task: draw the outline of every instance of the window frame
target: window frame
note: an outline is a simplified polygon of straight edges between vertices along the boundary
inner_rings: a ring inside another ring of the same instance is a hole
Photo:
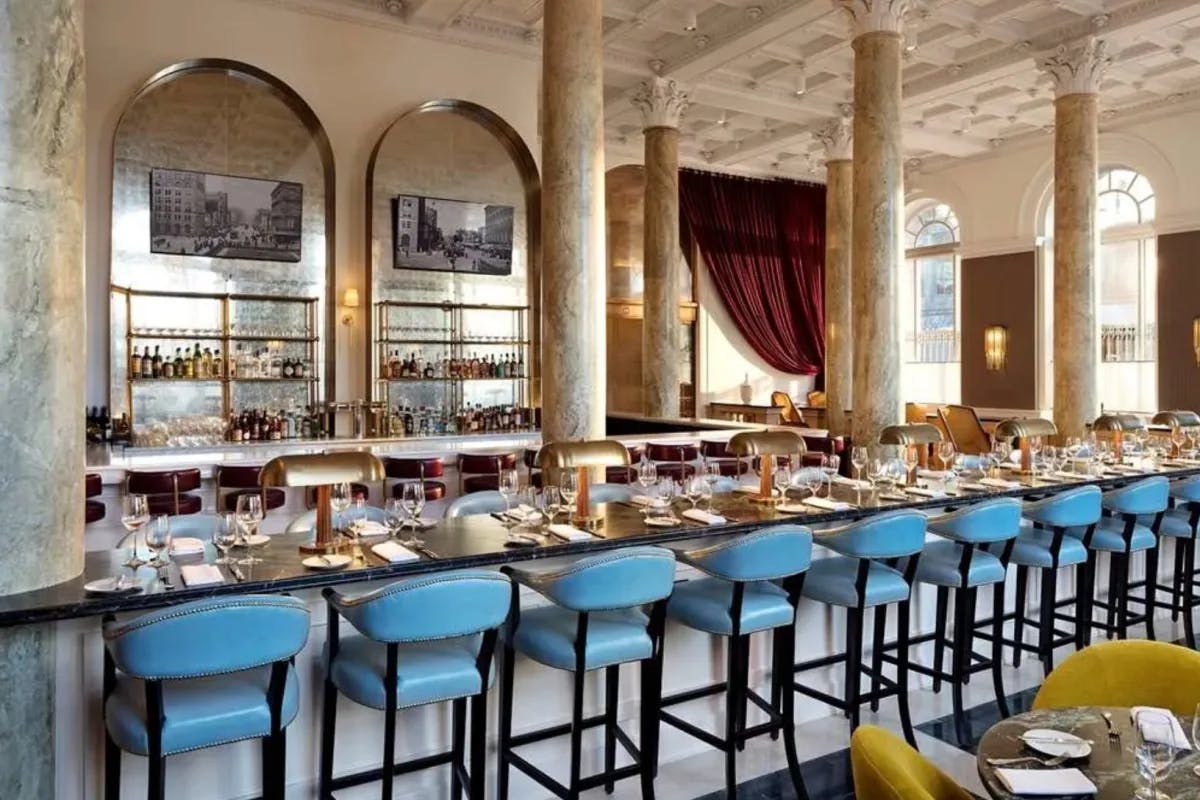
[[[914,245],[904,250],[904,257],[912,272],[912,300],[910,312],[912,339],[907,361],[916,364],[956,364],[961,362],[961,224],[953,208],[948,204],[937,201],[918,206],[907,215],[904,228],[907,245],[910,240]],[[921,263],[923,259],[951,255],[953,274],[951,344],[949,356],[944,359],[927,359],[922,356],[920,338],[922,329],[920,325],[922,316],[921,279]],[[921,246],[915,245],[925,231],[936,224],[948,228],[954,236],[953,241]],[[932,210],[936,216],[925,221],[919,219]],[[944,214],[935,213],[944,208]],[[913,231],[915,221],[919,223]]]

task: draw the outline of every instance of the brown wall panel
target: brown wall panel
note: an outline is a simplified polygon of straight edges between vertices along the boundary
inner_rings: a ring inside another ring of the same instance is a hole
[[[961,267],[961,321],[962,327],[961,360],[962,402],[967,405],[991,408],[1031,409],[1036,407],[1036,253],[1027,252],[963,259]],[[1008,328],[1007,363],[1002,371],[989,371],[986,367],[983,349],[984,329],[992,325],[1004,325]]]
[[[1200,370],[1197,366],[1192,344],[1192,322],[1200,313],[1200,230],[1159,236],[1157,241],[1158,253],[1158,383],[1159,405],[1161,409],[1200,409]]]

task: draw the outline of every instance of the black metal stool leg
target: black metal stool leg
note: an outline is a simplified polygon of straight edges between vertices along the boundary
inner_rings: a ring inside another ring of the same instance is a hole
[[[584,690],[586,672],[582,669],[577,669],[573,675],[573,695],[571,728],[569,736],[570,742],[570,773],[568,789],[568,797],[572,800],[578,800],[580,792],[580,785],[582,765],[582,747]]]
[[[860,689],[862,658],[862,637],[864,612],[862,606],[847,608],[847,641],[845,679],[846,679],[845,696],[851,731],[855,730],[859,723],[861,711],[860,704]]]
[[[120,800],[121,751],[108,733],[106,727],[105,738],[105,764],[104,787],[104,800]]]
[[[452,712],[451,779],[450,796],[455,800],[461,800],[463,787],[461,778],[460,769],[465,763],[466,735],[466,698],[459,698],[452,701]]]
[[[1025,566],[1018,566],[1016,572],[1015,599],[1013,661],[1014,667],[1019,667],[1022,659],[1024,628],[1024,621],[1026,610],[1026,598],[1029,568]]]
[[[777,628],[772,635],[772,661],[771,694],[770,702],[771,707],[782,713],[782,703],[785,680],[784,676],[794,654],[788,651],[783,628]],[[772,730],[769,737],[775,741],[779,735],[779,730]]]
[[[398,646],[391,642],[387,647],[387,662],[385,675],[390,678],[385,687],[385,704],[381,798],[385,800],[392,798],[394,781],[394,764],[397,706],[398,702],[396,677],[398,665]]]
[[[1038,654],[1043,666],[1044,675],[1048,675],[1053,667],[1053,646],[1055,625],[1056,593],[1058,576],[1057,571],[1042,569],[1040,576],[1040,614]]]
[[[953,713],[956,735],[961,746],[966,747],[969,743],[969,734],[967,730],[963,699],[963,691],[966,670],[969,666],[969,659],[966,652],[968,639],[966,629],[968,625],[967,616],[969,605],[966,598],[967,590],[957,589],[954,598],[954,615],[951,663]]]
[[[738,685],[740,697],[738,719],[738,733],[744,732],[746,728],[749,699],[747,690],[749,686],[750,658],[750,639],[749,635],[743,635],[741,644],[739,648],[739,661],[738,668],[739,672]],[[739,739],[736,747],[739,752],[744,751],[746,744],[745,739]]]
[[[782,731],[787,762],[790,775],[798,800],[808,800],[808,794],[801,774],[795,738],[794,694],[789,687],[782,697]],[[794,650],[795,625],[777,630],[775,641],[775,647],[788,654],[789,660]]]
[[[731,635],[728,640],[725,741],[724,745],[725,765],[725,778],[727,797],[732,798],[736,797],[737,780],[736,775],[736,756],[737,752],[736,741],[739,717],[741,708],[739,686],[741,637]]]
[[[158,756],[151,756],[149,760],[148,783],[148,791],[147,796],[148,800],[165,800],[165,758]]]
[[[872,614],[873,618],[874,632],[872,650],[871,695],[870,705],[872,712],[877,712],[879,708],[879,695],[882,684],[881,680],[885,642],[887,611],[887,605],[879,605],[874,608]]]
[[[1091,644],[1094,612],[1096,578],[1098,569],[1098,552],[1089,549],[1084,566],[1082,585],[1077,593],[1077,605],[1079,601],[1078,598],[1082,597],[1084,601],[1082,609],[1077,606],[1077,615],[1082,621],[1082,627],[1080,649],[1086,647]]]
[[[1005,582],[1001,581],[995,585],[993,590],[991,670],[998,708],[1002,718],[1006,718],[1011,714],[1007,705],[1005,690],[1003,684],[1002,663],[1003,643],[1002,639],[1004,618],[1003,613],[1005,594]]]
[[[470,800],[485,800],[486,791],[487,721],[487,696],[486,691],[471,698],[470,719],[470,766],[469,775],[470,783],[469,794]]]
[[[497,752],[497,800],[507,800],[508,790],[512,731],[514,651],[507,639],[502,649],[500,670],[499,725]]]
[[[326,678],[324,685],[319,774],[318,785],[318,796],[320,800],[327,800],[331,795],[331,786],[333,766],[336,717],[337,691],[332,681]]]
[[[615,768],[616,750],[616,732],[619,689],[619,667],[614,665],[605,668],[605,711],[604,732],[605,736],[604,769],[610,776],[606,781],[604,787],[606,794],[611,794],[614,790],[614,783],[611,774]]]
[[[1117,574],[1117,595],[1114,602],[1117,607],[1117,623],[1118,629],[1117,638],[1121,640],[1127,639],[1128,633],[1128,623],[1129,615],[1128,602],[1130,558],[1125,553],[1113,559],[1119,564],[1116,568]]]
[[[1195,545],[1195,539],[1188,539],[1180,542],[1185,550],[1185,558],[1186,574],[1183,580],[1183,592],[1182,607],[1184,618],[1185,641],[1192,650],[1196,649],[1196,643],[1193,618],[1195,602],[1194,597],[1194,580],[1192,575]]]
[[[1171,622],[1178,622],[1181,608],[1183,589],[1182,583],[1184,579],[1184,557],[1186,550],[1185,541],[1176,539],[1173,543],[1174,556],[1171,591]]]
[[[1145,554],[1145,602],[1144,606],[1146,619],[1145,625],[1147,638],[1152,641],[1156,639],[1154,618],[1157,598],[1158,547],[1157,544],[1147,550]]]
[[[949,611],[949,587],[938,586],[936,592],[936,603],[934,637],[934,654],[933,669],[934,673],[932,688],[935,693],[940,693],[942,681],[940,674],[943,668],[946,639],[946,622]]]
[[[897,623],[897,698],[902,727],[905,738],[911,747],[917,747],[909,710],[908,693],[908,671],[910,651],[909,640],[910,602],[906,600],[898,605]]]
[[[657,760],[659,725],[659,714],[661,707],[661,665],[659,656],[641,661],[641,685],[640,736],[639,752],[640,758],[640,777],[643,800],[654,800],[654,779],[657,773]]]

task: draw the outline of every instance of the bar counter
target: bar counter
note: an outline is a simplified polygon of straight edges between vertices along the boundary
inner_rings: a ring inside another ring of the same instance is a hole
[[[613,503],[596,506],[604,521],[593,540],[567,543],[545,535],[538,547],[505,547],[505,526],[489,514],[441,520],[420,536],[435,557],[397,564],[386,563],[370,552],[370,545],[379,539],[363,539],[364,563],[357,562],[339,571],[311,571],[302,566],[298,546],[304,537],[298,534],[276,534],[270,544],[254,551],[264,562],[240,567],[246,580],[240,581],[224,569],[226,584],[190,589],[184,587],[177,566],[213,556],[179,556],[170,565],[171,588],[164,588],[145,566],[136,575],[145,585],[144,591],[122,595],[91,595],[84,591],[84,583],[121,573],[125,552],[109,550],[87,552],[83,576],[53,587],[0,598],[0,627],[37,623],[156,608],[205,597],[258,592],[283,592],[350,583],[364,584],[418,574],[472,567],[494,567],[509,563],[596,552],[629,545],[644,545],[743,533],[764,525],[788,522],[813,526],[819,543],[821,526],[861,518],[885,511],[910,507],[933,515],[987,498],[1042,496],[1089,483],[1107,490],[1148,476],[1126,475],[1049,483],[1013,474],[1023,487],[985,492],[967,491],[942,498],[879,502],[865,489],[863,506],[837,511],[785,514],[753,501],[743,492],[714,495],[713,510],[727,518],[724,524],[708,525],[682,520],[680,526],[667,529],[646,527],[639,509],[631,504]],[[855,489],[834,483],[834,499],[854,502]],[[1176,478],[1200,473],[1200,467],[1172,468],[1160,474]]]

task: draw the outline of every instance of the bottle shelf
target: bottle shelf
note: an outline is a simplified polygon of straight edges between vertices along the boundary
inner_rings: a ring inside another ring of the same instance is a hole
[[[180,341],[184,340],[193,341],[221,341],[227,338],[219,333],[205,332],[207,333],[195,332],[185,332],[173,334],[154,334],[135,331],[131,331],[127,334],[127,338],[134,339],[159,340],[167,340]]]
[[[277,342],[314,343],[319,340],[315,337],[297,336],[278,336],[260,335],[256,336],[248,335],[231,335],[224,337],[220,337],[229,341],[238,342]]]
[[[496,381],[528,381],[529,377],[462,377],[422,378],[403,377],[399,378],[378,378],[377,380],[382,383],[403,383],[407,382],[416,383],[454,383],[473,382]]]
[[[472,339],[408,339],[378,339],[376,344],[385,345],[425,345],[458,346],[527,346],[531,343],[526,339],[510,339],[494,340]]]
[[[221,377],[201,378],[139,378],[127,378],[130,383],[144,384],[167,383],[284,383],[315,383],[318,379],[313,377],[297,378],[293,377],[265,378],[243,378],[235,377],[225,378]]]
[[[298,383],[315,383],[318,379],[314,377],[272,377],[268,378],[258,377],[232,377],[227,380],[232,383],[252,383],[256,382],[267,383],[289,382]]]

